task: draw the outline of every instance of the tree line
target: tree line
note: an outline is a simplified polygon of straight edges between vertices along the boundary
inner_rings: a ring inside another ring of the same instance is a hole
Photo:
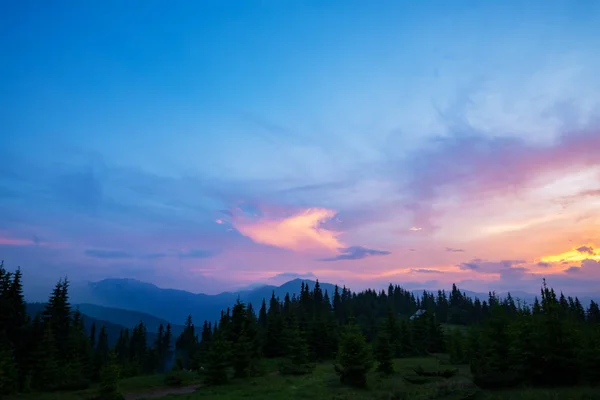
[[[485,301],[468,297],[453,284],[452,291],[425,292],[419,297],[397,285],[390,285],[387,291],[366,290],[359,293],[335,286],[334,293],[323,292],[318,281],[312,289],[302,282],[299,293],[279,299],[274,294],[255,311],[253,305],[238,301],[229,309],[222,311],[219,321],[205,321],[197,328],[189,316],[180,336],[173,339],[170,326],[159,326],[157,340],[148,344],[147,327],[142,322],[132,330],[124,329],[111,349],[104,327],[93,326],[85,333],[80,313],[69,305],[67,279],[59,280],[42,312],[32,317],[26,314],[21,271],[9,272],[0,263],[0,393],[78,389],[100,382],[114,392],[115,380],[122,377],[184,369],[201,371],[207,384],[225,384],[229,379],[262,375],[264,371],[262,360],[266,358],[280,358],[279,370],[283,374],[310,374],[317,362],[334,361],[334,368],[345,385],[366,386],[368,371],[374,368],[383,374],[393,374],[393,358],[446,353],[453,364],[470,364],[474,382],[484,388],[510,387],[523,384],[545,386],[600,382],[600,309],[594,301],[585,309],[579,299],[557,294],[543,282],[540,295],[532,305],[524,304],[508,295],[501,299],[491,292]]]

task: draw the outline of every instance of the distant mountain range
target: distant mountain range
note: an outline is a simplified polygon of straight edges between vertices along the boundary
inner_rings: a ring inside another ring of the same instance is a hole
[[[78,308],[81,313],[97,320],[110,322],[126,328],[132,329],[142,321],[149,332],[157,333],[161,323],[166,329],[166,325],[170,323],[172,332],[174,336],[178,336],[184,329],[183,325],[171,323],[165,319],[162,319],[149,314],[137,311],[111,307],[107,307],[94,304],[83,303],[74,305],[73,308]]]
[[[233,306],[238,298],[245,303],[251,303],[257,313],[264,298],[268,302],[273,292],[282,300],[287,293],[299,295],[302,281],[313,289],[315,281],[296,279],[279,286],[264,285],[253,289],[236,292],[227,292],[216,295],[196,294],[181,290],[169,289],[162,289],[152,284],[130,279],[106,279],[104,280],[70,287],[70,299],[72,304],[78,304],[83,313],[100,318],[106,318],[116,323],[118,318],[119,323],[125,326],[144,320],[150,330],[165,320],[177,325],[183,325],[188,315],[191,315],[195,325],[201,325],[205,320],[214,321],[219,319],[221,311]],[[327,291],[332,298],[335,285],[325,283],[320,283],[322,290]],[[114,311],[114,309],[128,310],[142,314],[126,314]],[[106,306],[113,310],[106,310]],[[99,308],[93,306],[104,306]]]
[[[75,284],[70,287],[70,300],[74,308],[78,308],[84,315],[84,323],[88,329],[95,320],[98,328],[103,324],[107,327],[111,341],[116,339],[120,330],[124,327],[131,329],[140,322],[144,322],[148,330],[150,340],[154,340],[160,324],[171,323],[173,335],[176,337],[183,331],[183,327],[188,315],[191,315],[195,325],[200,326],[205,320],[214,321],[219,320],[221,311],[233,306],[238,298],[243,302],[252,304],[257,314],[264,299],[268,303],[273,292],[282,301],[286,294],[298,296],[302,282],[313,288],[316,281],[296,279],[279,286],[263,285],[253,288],[236,292],[227,292],[216,295],[196,294],[181,290],[171,289],[162,289],[152,284],[132,279],[106,279],[98,282]],[[537,295],[519,291],[511,292],[511,297],[531,305]],[[488,300],[488,293],[481,293],[465,290],[461,290],[468,297]],[[332,298],[335,286],[328,283],[320,283],[322,290]],[[599,301],[598,296],[578,296],[583,305],[587,307],[591,300]],[[423,290],[411,290],[416,297],[422,296]],[[42,307],[38,303],[28,304],[28,308]],[[500,298],[506,297],[507,293],[496,293]]]
[[[82,318],[85,330],[89,334],[92,326],[95,322],[96,328],[96,335],[98,335],[102,326],[104,326],[106,330],[110,346],[114,345],[118,339],[121,331],[125,327],[116,323],[109,318],[104,319],[104,320],[92,317],[80,310],[82,313]],[[46,305],[45,303],[27,303],[26,306],[27,314],[33,319],[37,313],[43,311]],[[149,330],[147,334],[148,343],[152,343],[157,339],[157,334],[153,331]],[[73,306],[73,310],[77,308],[77,306]]]

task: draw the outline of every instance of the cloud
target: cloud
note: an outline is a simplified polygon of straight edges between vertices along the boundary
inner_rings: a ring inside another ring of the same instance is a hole
[[[519,271],[522,267],[517,267],[526,263],[526,260],[512,260],[490,261],[485,260],[481,259],[473,259],[471,261],[459,264],[458,267],[463,270],[471,270],[480,272],[485,273],[502,273],[508,270]]]
[[[85,250],[85,254],[90,257],[96,258],[109,259],[123,259],[132,258],[133,256],[129,253],[123,251],[115,250],[107,250],[89,249]]]
[[[209,250],[201,249],[193,249],[186,252],[179,252],[178,257],[183,259],[190,258],[209,258],[214,256],[218,253],[217,252]]]
[[[336,215],[336,211],[320,208],[309,208],[287,217],[280,218],[265,216],[257,218],[251,218],[237,217],[232,220],[235,228],[243,235],[258,243],[299,252],[315,250],[335,250],[346,246],[338,238],[341,233],[322,227],[322,223],[332,219]]]
[[[278,280],[285,279],[289,280],[298,279],[316,279],[316,277],[312,272],[302,273],[288,272],[284,272],[273,276],[268,279],[271,280]]]
[[[147,254],[140,256],[140,258],[145,259],[161,259],[167,257],[167,254],[165,253],[149,253],[151,254]]]
[[[320,259],[320,261],[328,261],[351,260],[358,260],[363,259],[367,257],[374,256],[382,256],[391,254],[391,252],[387,251],[371,249],[360,246],[352,246],[345,248],[340,248],[339,250],[342,254],[329,258]]]
[[[561,134],[551,145],[528,142],[522,138],[497,135],[487,135],[466,123],[460,126],[449,125],[450,133],[443,137],[434,138],[423,148],[399,159],[390,158],[388,177],[399,181],[398,190],[405,194],[401,200],[397,201],[395,207],[411,211],[414,226],[427,227],[427,231],[432,232],[437,227],[433,220],[447,210],[443,207],[433,205],[443,199],[453,198],[452,204],[480,203],[496,196],[520,193],[534,185],[542,178],[552,179],[553,175],[567,171],[579,171],[587,167],[600,165],[600,154],[593,149],[600,148],[600,135],[597,130]],[[390,216],[387,210],[380,215],[382,219]],[[555,194],[557,198],[562,194],[557,190]],[[402,171],[403,176],[399,176],[397,171]]]
[[[539,262],[535,265],[545,268],[549,268],[552,264],[551,263],[543,262]]]
[[[465,252],[465,250],[461,249],[452,248],[446,247],[445,251],[448,252]]]
[[[484,260],[478,259],[476,259],[470,262],[465,262],[458,265],[458,267],[462,270],[479,270],[480,268],[480,263]]]
[[[589,246],[582,246],[576,249],[576,250],[581,253],[585,253],[590,255],[594,255],[594,251],[593,247]]]
[[[4,237],[0,236],[0,246],[30,246],[35,244],[34,240],[20,239],[8,237]]]
[[[540,261],[549,263],[568,262],[566,263],[580,262],[588,259],[593,260],[600,260],[600,250],[591,245],[586,245],[555,255],[551,255],[542,257]]]
[[[421,268],[423,269],[411,269],[411,272],[418,273],[428,274],[443,273],[443,271],[435,269],[425,269]]]

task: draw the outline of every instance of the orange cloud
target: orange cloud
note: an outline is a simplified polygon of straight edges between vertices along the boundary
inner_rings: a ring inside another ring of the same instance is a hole
[[[310,208],[291,216],[279,219],[273,218],[264,218],[256,221],[250,220],[234,220],[234,226],[240,233],[258,243],[287,249],[295,251],[328,250],[334,251],[347,246],[337,238],[342,233],[320,227],[322,223],[335,217],[336,211],[322,208]]]

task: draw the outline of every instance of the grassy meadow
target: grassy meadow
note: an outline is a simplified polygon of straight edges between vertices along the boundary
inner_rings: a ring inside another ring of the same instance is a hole
[[[395,360],[395,373],[388,377],[382,376],[373,370],[369,375],[369,388],[360,390],[341,385],[331,363],[318,364],[312,374],[301,376],[282,376],[277,371],[277,360],[265,360],[265,376],[240,380],[233,380],[227,385],[212,387],[202,386],[188,389],[192,393],[174,394],[175,391],[183,391],[190,386],[201,384],[202,378],[196,374],[184,372],[183,388],[165,386],[165,375],[152,375],[125,379],[120,382],[120,389],[127,400],[160,399],[171,400],[351,400],[479,400],[600,400],[600,389],[582,387],[554,389],[522,389],[493,392],[480,390],[471,382],[469,369],[466,365],[457,367],[458,373],[450,378],[433,377],[419,380],[413,369],[420,366],[427,370],[447,369],[455,367],[446,365],[442,356],[438,357],[430,357],[399,359]],[[87,400],[94,394],[94,388],[85,391],[69,392],[23,394],[10,397],[7,400]]]

